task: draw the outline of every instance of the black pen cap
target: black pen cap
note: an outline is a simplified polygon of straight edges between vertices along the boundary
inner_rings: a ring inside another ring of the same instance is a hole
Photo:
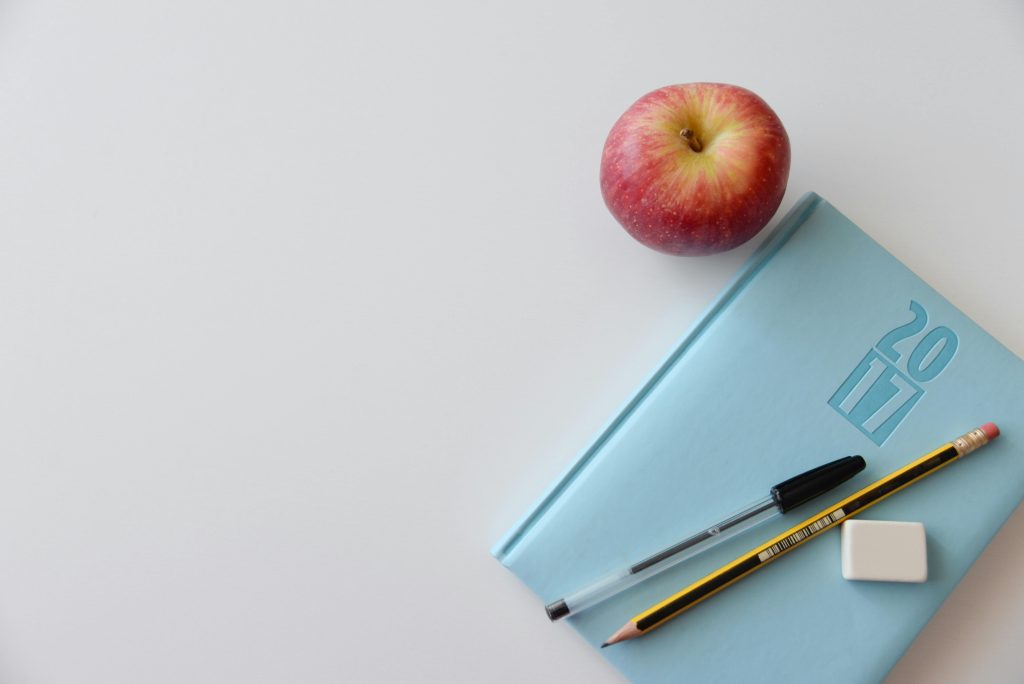
[[[841,458],[808,471],[775,485],[770,491],[781,512],[786,512],[810,500],[844,482],[865,468],[865,460],[859,455]]]

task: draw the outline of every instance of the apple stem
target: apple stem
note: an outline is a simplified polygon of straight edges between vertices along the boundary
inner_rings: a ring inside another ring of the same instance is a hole
[[[702,150],[702,146],[692,130],[688,128],[683,128],[678,135],[686,140],[690,148],[695,152],[699,152]]]

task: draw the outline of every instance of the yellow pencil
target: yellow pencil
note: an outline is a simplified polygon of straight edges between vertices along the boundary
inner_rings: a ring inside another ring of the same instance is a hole
[[[983,446],[999,435],[999,430],[992,422],[986,424],[942,446],[882,478],[741,556],[735,560],[632,618],[602,644],[602,648],[646,634],[669,620],[786,553],[907,486]]]

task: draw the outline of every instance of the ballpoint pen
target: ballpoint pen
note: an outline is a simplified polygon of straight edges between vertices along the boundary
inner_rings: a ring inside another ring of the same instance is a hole
[[[866,466],[862,456],[847,456],[808,471],[780,483],[771,488],[768,495],[718,522],[638,562],[604,577],[545,606],[548,616],[553,622],[571,614],[576,614],[728,539],[790,510],[847,480]]]

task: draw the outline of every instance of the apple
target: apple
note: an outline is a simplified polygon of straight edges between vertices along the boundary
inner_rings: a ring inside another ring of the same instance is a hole
[[[668,86],[644,95],[619,118],[608,135],[602,155],[600,180],[603,197],[611,213],[634,238],[655,250],[674,255],[707,255],[731,249],[750,239],[767,224],[782,202],[790,167],[790,146],[787,134],[776,113],[757,95],[739,86],[715,83],[692,83]]]

